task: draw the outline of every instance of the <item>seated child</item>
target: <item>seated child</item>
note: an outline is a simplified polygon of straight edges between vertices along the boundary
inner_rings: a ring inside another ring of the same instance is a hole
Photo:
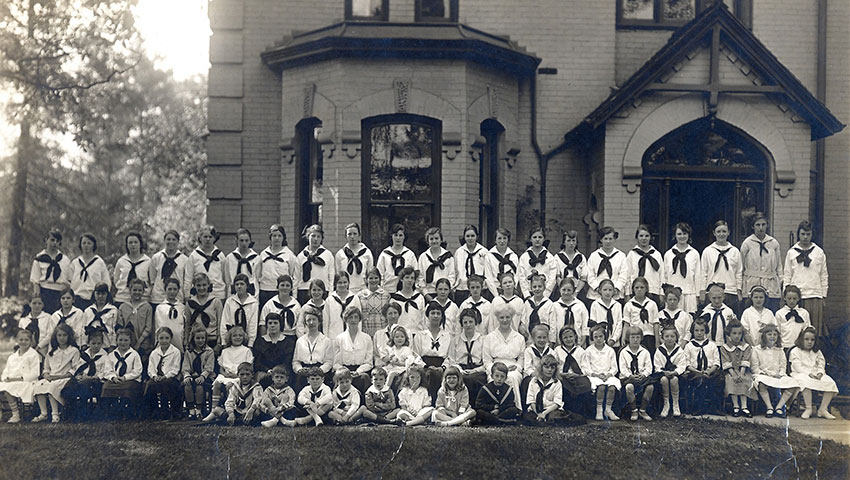
[[[185,305],[177,298],[180,291],[180,284],[178,280],[172,277],[164,280],[164,286],[166,298],[165,302],[158,304],[154,312],[154,325],[158,330],[163,327],[167,327],[173,332],[172,339],[172,343],[181,353],[186,343],[184,337],[184,331]]]
[[[390,344],[388,349],[384,349],[385,355],[381,360],[383,361],[385,370],[388,376],[387,383],[392,387],[398,389],[401,378],[407,367],[414,362],[418,361],[418,357],[413,351],[410,345],[410,337],[404,326],[396,325],[393,330],[389,340]]]
[[[710,304],[704,307],[698,318],[705,320],[707,331],[706,335],[717,344],[721,345],[725,343],[725,331],[728,323],[737,318],[733,310],[728,306],[723,303],[726,297],[725,290],[725,285],[721,283],[712,283],[706,289]]]
[[[467,388],[471,399],[475,399],[481,387],[487,383],[487,375],[483,360],[483,348],[484,338],[477,330],[478,325],[483,321],[479,312],[471,307],[461,310],[458,321],[461,326],[461,333],[453,338],[449,351],[449,359],[451,364],[459,368],[463,381]],[[480,289],[471,277],[469,281],[472,285],[470,289],[474,292]]]
[[[139,353],[130,346],[134,334],[131,329],[121,328],[116,333],[116,349],[111,352],[109,356],[101,394],[101,398],[114,398],[118,400],[109,403],[113,417],[120,412],[122,417],[126,417],[130,414],[141,393],[142,362]],[[121,408],[126,406],[131,408]]]
[[[283,363],[272,368],[271,372],[272,384],[263,392],[260,404],[260,410],[265,416],[270,418],[261,422],[261,426],[269,428],[280,424],[286,426],[294,426],[296,397],[293,389],[286,384],[289,378],[289,371]]]
[[[759,285],[751,287],[749,295],[751,306],[744,310],[741,317],[741,322],[744,327],[745,341],[755,348],[759,345],[759,337],[761,328],[770,324],[776,324],[776,319],[774,314],[770,309],[766,308],[765,304],[767,297],[767,292],[765,288]]]
[[[640,327],[632,325],[626,328],[624,336],[627,344],[619,353],[619,363],[620,380],[625,391],[628,404],[628,409],[631,413],[631,420],[636,421],[639,417],[647,422],[653,420],[647,412],[647,408],[652,398],[656,378],[652,375],[654,371],[651,354],[641,343],[644,337],[644,332]],[[637,396],[641,396],[641,406],[637,408],[636,401]]]
[[[33,391],[39,406],[41,414],[32,421],[38,423],[47,419],[48,411],[47,406],[49,401],[52,413],[52,423],[58,423],[60,419],[60,406],[66,403],[61,395],[61,391],[73,375],[76,365],[79,361],[80,353],[76,345],[74,330],[67,324],[61,323],[55,328],[51,337],[50,348],[44,362],[43,378],[35,383]],[[60,301],[67,297],[64,291]]]
[[[183,377],[182,381],[184,396],[190,419],[199,419],[203,417],[201,411],[204,406],[206,392],[211,388],[215,364],[215,357],[214,350],[208,344],[208,332],[202,324],[195,324],[189,334],[190,343],[187,347],[184,355],[181,369]]]
[[[584,349],[577,344],[579,336],[573,326],[563,326],[559,333],[560,344],[555,350],[555,354],[561,366],[560,380],[564,389],[563,396],[566,410],[577,413],[584,413],[583,400],[591,391],[591,385],[589,379],[583,373],[580,366],[585,353]]]
[[[681,416],[681,412],[679,400],[679,378],[686,370],[688,363],[688,356],[684,349],[678,345],[678,330],[675,325],[667,325],[661,331],[662,345],[655,351],[654,362],[662,389],[664,406],[662,407],[661,418],[666,418],[670,412],[670,405],[672,397],[672,409],[674,418]]]
[[[568,415],[563,411],[562,387],[556,376],[558,364],[557,357],[547,353],[541,360],[534,378],[529,386],[526,401],[527,407],[523,418],[528,425],[539,426],[550,424],[561,424],[567,421]]]
[[[87,348],[80,355],[80,360],[77,365],[73,376],[62,390],[62,395],[66,400],[66,411],[71,420],[83,420],[92,416],[93,411],[89,401],[100,397],[103,385],[103,377],[108,369],[109,355],[103,347],[105,333],[99,329],[95,329],[88,334]]]
[[[33,392],[35,383],[39,378],[41,358],[35,348],[34,336],[31,330],[19,328],[15,336],[18,349],[8,357],[6,364],[0,376],[0,391],[3,392],[12,414],[7,423],[19,423],[21,419],[18,403],[19,398],[23,404],[31,404],[33,400]]]
[[[443,377],[443,384],[439,390],[437,396],[435,409],[432,414],[432,422],[438,426],[454,426],[463,424],[468,425],[475,416],[475,410],[470,408],[468,391],[462,379],[462,375],[459,369],[455,366],[449,366]]]
[[[750,370],[750,362],[752,355],[752,347],[744,341],[743,326],[736,320],[732,320],[726,326],[725,332],[726,342],[720,350],[721,365],[725,372],[725,394],[731,397],[733,408],[732,416],[737,417],[743,415],[748,418],[752,418],[752,414],[747,406],[747,397],[755,398],[753,391],[753,376]]]
[[[222,394],[232,384],[239,382],[237,368],[242,363],[253,363],[253,354],[250,348],[244,345],[245,337],[245,332],[243,328],[239,326],[235,326],[226,332],[225,343],[227,347],[223,349],[219,358],[220,373],[215,379],[212,386],[212,408],[219,406]],[[203,421],[212,421],[209,415]]]
[[[361,407],[361,414],[364,419],[382,424],[394,424],[399,410],[397,407],[395,396],[387,380],[387,374],[383,367],[375,367],[372,371],[372,384],[367,390],[365,394],[365,405]]]
[[[621,389],[621,382],[616,376],[618,368],[618,364],[615,351],[606,342],[607,327],[605,323],[593,325],[590,330],[591,345],[585,351],[580,367],[591,383],[591,389],[596,395],[596,420],[603,420],[603,403],[605,404],[604,413],[609,420],[615,421],[619,420],[612,409],[613,402],[616,392]]]
[[[621,345],[626,345],[630,342],[625,331],[629,325],[640,328],[643,333],[641,343],[652,355],[658,343],[655,339],[660,338],[659,332],[660,328],[658,307],[654,300],[648,297],[649,285],[645,277],[638,277],[633,280],[631,285],[633,297],[625,303],[623,310],[623,337],[621,341]]]
[[[228,425],[232,426],[239,422],[250,427],[257,423],[261,397],[263,393],[262,389],[258,383],[254,381],[254,373],[252,364],[248,362],[241,362],[237,368],[238,376],[238,381],[229,385],[227,398],[224,408],[217,406],[213,407],[212,412],[202,421],[210,422],[227,415],[226,420]]]
[[[397,415],[398,425],[412,426],[424,424],[430,417],[433,410],[432,401],[427,389],[421,383],[424,376],[424,370],[422,366],[415,364],[409,367],[402,381],[402,388],[398,394],[399,400],[399,405],[401,409]]]
[[[789,361],[791,368],[791,377],[798,381],[801,387],[806,408],[800,417],[808,420],[814,412],[814,406],[812,396],[812,390],[823,392],[822,402],[817,412],[818,417],[832,420],[836,418],[829,410],[829,404],[837,393],[837,386],[833,379],[825,373],[825,358],[816,343],[817,330],[809,325],[800,334],[795,345],[789,355]]]
[[[663,285],[665,293],[664,297],[666,301],[665,307],[659,313],[659,322],[662,329],[667,326],[674,326],[677,330],[680,343],[680,346],[684,347],[691,337],[690,331],[693,318],[690,314],[678,307],[682,296],[682,289],[668,284]]]
[[[800,299],[802,294],[799,288],[794,285],[789,285],[785,287],[783,297],[785,305],[776,312],[775,317],[780,332],[781,342],[787,353],[793,347],[801,332],[807,327],[811,325],[810,314],[806,309],[799,305]]]
[[[787,359],[780,343],[780,335],[778,327],[774,324],[766,324],[759,331],[760,339],[759,346],[753,349],[751,366],[754,376],[754,383],[766,407],[765,417],[770,418],[775,415],[782,418],[786,417],[785,405],[789,399],[794,397],[799,389],[799,382],[787,374]],[[778,389],[782,393],[774,408],[771,400],[770,389]]]
[[[333,406],[333,396],[330,387],[323,383],[324,377],[323,371],[318,367],[310,367],[307,373],[308,385],[304,387],[298,395],[296,408],[297,416],[295,419],[296,425],[307,425],[313,422],[317,427],[322,425],[329,420],[327,415]]]
[[[523,409],[526,408],[525,400],[529,385],[533,380],[539,370],[540,361],[546,355],[553,354],[553,350],[549,347],[549,327],[547,324],[537,323],[530,332],[531,344],[525,348],[523,356],[522,371],[523,378],[519,388]]]
[[[720,360],[718,348],[714,342],[707,338],[707,328],[705,319],[698,318],[691,323],[691,334],[692,340],[684,346],[687,357],[687,366],[684,378],[686,385],[686,399],[687,411],[690,415],[699,416],[708,413],[712,414],[720,413],[720,401],[719,394],[722,390],[723,377],[720,370]]]
[[[351,388],[352,376],[351,371],[346,368],[342,368],[335,372],[334,379],[336,386],[332,391],[333,401],[333,408],[329,411],[328,416],[335,425],[350,425],[357,421],[360,417],[360,394]]]
[[[53,327],[52,325],[51,314],[43,311],[44,303],[40,296],[34,295],[29,303],[30,311],[29,316],[22,316],[17,327],[26,329],[33,333],[33,341],[31,348],[36,349],[42,356],[46,356]]]
[[[99,283],[94,288],[93,296],[94,298],[94,303],[85,309],[83,318],[84,332],[87,336],[90,331],[95,330],[99,330],[104,333],[102,348],[109,349],[115,346],[110,343],[110,337],[108,334],[114,332],[118,310],[116,307],[108,303],[109,286],[104,283]]]
[[[490,376],[492,380],[481,388],[475,402],[476,418],[478,422],[484,425],[492,425],[499,426],[516,424],[517,418],[521,415],[516,405],[513,388],[506,383],[508,375],[508,366],[498,361],[492,364]]]
[[[156,330],[157,347],[150,353],[147,370],[149,378],[145,383],[143,396],[148,416],[156,410],[158,397],[163,407],[170,406],[170,411],[165,413],[159,412],[157,416],[169,419],[178,417],[182,409],[182,399],[180,395],[180,383],[179,379],[181,363],[181,351],[172,343],[173,337],[172,330],[168,327],[161,327]]]

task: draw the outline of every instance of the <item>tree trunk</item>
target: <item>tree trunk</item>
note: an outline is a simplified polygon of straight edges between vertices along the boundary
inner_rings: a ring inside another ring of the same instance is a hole
[[[19,294],[19,288],[21,257],[23,249],[23,228],[25,215],[28,169],[31,156],[31,129],[29,120],[25,115],[20,126],[20,135],[18,141],[14,183],[12,192],[10,221],[9,228],[9,253],[6,272],[5,291],[5,296],[14,296]]]

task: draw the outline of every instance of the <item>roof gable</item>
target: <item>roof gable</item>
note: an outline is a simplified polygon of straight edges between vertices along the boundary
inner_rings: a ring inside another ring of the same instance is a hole
[[[709,112],[716,108],[719,93],[733,93],[761,94],[777,97],[810,125],[812,141],[840,132],[845,126],[802,84],[752,32],[730,13],[724,2],[718,1],[676,31],[664,46],[576,127],[565,135],[569,139],[600,127],[625,106],[647,91],[676,91],[705,93],[709,98]],[[695,53],[705,48],[709,49],[711,57],[708,81],[695,84],[666,84],[672,70],[693,57]],[[720,57],[731,55],[738,57],[753,69],[756,80],[749,85],[737,83],[721,82],[719,73]]]

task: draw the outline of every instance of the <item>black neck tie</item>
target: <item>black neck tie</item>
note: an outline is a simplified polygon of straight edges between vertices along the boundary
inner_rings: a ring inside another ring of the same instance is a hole
[[[158,365],[157,366],[157,375],[160,376],[165,376],[164,372],[163,367],[165,360],[165,356],[162,356],[159,361]]]
[[[430,264],[426,270],[426,277],[425,279],[427,284],[433,283],[435,272],[438,267],[442,270],[446,269],[445,261],[452,257],[452,254],[449,252],[445,252],[439,256],[436,260],[431,257],[430,253],[426,253],[426,257]]]
[[[677,345],[672,351],[668,353],[666,347],[662,345],[659,349],[664,356],[666,360],[665,364],[662,369],[666,371],[671,371],[676,369],[676,365],[672,362],[672,358],[677,352],[679,348]]]
[[[233,254],[237,261],[237,268],[236,273],[237,275],[242,273],[243,266],[247,271],[249,277],[253,275],[253,271],[251,263],[258,255],[254,253],[247,256],[248,257],[243,258],[238,252],[234,251]]]
[[[351,303],[355,297],[351,295],[344,301],[340,299],[337,295],[330,296],[340,305],[341,309],[341,313],[345,314],[344,313],[346,309]],[[343,330],[347,330],[347,322],[343,322]]]
[[[280,303],[273,299],[273,305],[280,310],[280,315],[285,319],[285,325],[288,329],[292,329],[294,325],[295,321],[295,316],[291,306],[286,306]]]
[[[194,351],[195,357],[192,362],[192,371],[199,376],[202,372],[202,361],[201,357],[203,352]]]
[[[503,256],[496,252],[491,252],[496,259],[498,260],[499,264],[499,273],[503,274],[507,272],[516,272],[516,264],[509,259],[510,255],[511,254],[507,253]]]
[[[567,278],[571,276],[576,279],[579,279],[579,275],[578,268],[580,265],[583,258],[580,253],[576,253],[572,260],[569,260],[565,253],[561,252],[557,255],[565,266],[562,276],[563,278]]]
[[[529,260],[528,261],[529,265],[532,269],[536,266],[540,265],[544,265],[546,261],[548,250],[544,249],[540,251],[539,255],[535,255],[533,251],[530,248],[527,252],[529,256]]]
[[[473,252],[469,252],[467,248],[467,257],[465,263],[466,276],[468,278],[472,275],[476,274],[474,262],[474,256],[478,254],[481,249],[477,249]]]
[[[74,317],[76,313],[75,311],[71,311],[68,315],[62,315],[60,311],[60,317],[57,323],[57,325],[63,324],[67,324],[67,321]]]
[[[674,255],[672,262],[672,269],[674,275],[678,271],[683,278],[687,278],[687,273],[688,267],[686,258],[687,254],[690,250],[689,249],[682,252],[676,250],[672,250]]]
[[[38,324],[38,320],[36,317],[30,316],[30,322],[25,329],[31,331],[34,338],[34,342],[37,346],[40,336],[40,328]]]
[[[658,271],[660,267],[659,262],[652,256],[655,254],[655,250],[650,248],[649,252],[636,247],[632,251],[638,254],[641,257],[638,261],[639,272],[639,276],[644,277],[646,270],[646,263],[649,262],[652,267],[654,271]]]
[[[549,383],[545,385],[539,380],[536,380],[539,390],[536,396],[535,401],[536,413],[542,413],[544,410],[544,395],[546,390],[555,383]]]
[[[302,279],[305,283],[310,280],[312,273],[312,268],[313,264],[320,266],[326,266],[326,261],[319,256],[325,252],[324,248],[320,247],[315,254],[310,254],[306,247],[303,251],[304,256],[305,254],[306,259],[302,266]]]
[[[575,321],[574,314],[572,311],[571,306],[563,303],[564,302],[559,302],[564,309],[564,326],[568,326],[573,327],[575,326]]]
[[[439,339],[440,338],[434,339],[432,337],[431,342],[431,349],[438,353],[441,345]]]
[[[760,258],[764,254],[768,254],[769,251],[766,247],[767,242],[768,244],[768,240],[762,241],[755,240],[755,241],[759,246],[759,254]]]
[[[247,331],[247,315],[243,304],[237,301],[238,308],[234,314],[234,326],[240,326]]]
[[[347,403],[346,401],[350,398],[351,392],[350,390],[348,393],[344,395],[338,394],[340,402],[339,401],[338,408],[342,409],[346,409],[347,407]]]
[[[613,268],[611,263],[611,259],[618,253],[615,250],[610,256],[606,256],[606,255],[600,252],[599,254],[601,261],[597,269],[597,276],[600,276],[603,271],[606,272],[608,278],[612,279],[613,272]]]
[[[571,371],[576,374],[581,375],[582,373],[581,369],[577,361],[573,355],[577,347],[574,346],[571,350],[564,349],[566,353],[566,357],[564,363],[562,371],[563,373],[567,373]]]
[[[733,247],[729,247],[725,249],[721,249],[716,247],[713,248],[718,252],[718,257],[715,263],[714,268],[714,273],[718,270],[721,260],[723,261],[725,269],[728,271],[729,269],[729,264],[726,255],[731,249]]]
[[[178,251],[173,257],[169,257],[164,254],[165,260],[161,269],[161,279],[164,280],[171,277],[177,268],[177,264],[176,259],[182,254]]]
[[[83,352],[80,354],[80,358],[84,363],[75,371],[74,375],[80,375],[85,373],[86,376],[93,377],[96,373],[96,358],[92,358],[87,352]]]
[[[639,364],[639,354],[632,353],[629,349],[625,351],[631,356],[630,369],[632,375],[639,375],[640,371]]]
[[[205,328],[209,327],[211,320],[210,315],[205,311],[212,303],[215,300],[211,297],[207,302],[202,305],[196,301],[191,299],[187,301],[187,304],[192,311],[190,319],[190,325],[194,325],[199,317]]]
[[[363,256],[367,251],[365,247],[355,254],[347,245],[343,249],[343,251],[348,260],[347,271],[350,276],[356,272],[359,276],[363,270],[363,264],[359,257]]]
[[[280,263],[284,263],[286,261],[281,256],[285,253],[282,251],[277,254],[271,254],[273,253],[267,251],[266,253],[266,257],[262,260],[262,264],[268,261],[272,261]]]
[[[537,346],[532,345],[532,351],[534,354],[538,359],[542,359],[543,356],[549,353],[549,347],[547,346],[543,348],[543,351],[538,350]]]
[[[802,263],[804,267],[808,268],[811,264],[812,260],[811,261],[810,255],[813,251],[815,247],[813,246],[807,249],[803,249],[796,247],[792,248],[799,253],[796,259],[798,264]]]
[[[546,300],[545,298],[537,305],[535,305],[532,299],[528,300],[529,304],[532,308],[529,318],[528,326],[528,330],[531,331],[535,325],[540,324],[539,312],[540,308],[546,304]]]
[[[714,311],[714,313],[711,318],[711,322],[710,333],[712,337],[717,338],[716,335],[718,325],[718,321],[721,325],[721,329],[724,333],[724,340],[725,338],[725,332],[726,320],[723,314],[723,308],[712,307]]]
[[[168,302],[167,303],[170,307],[169,311],[168,316],[169,319],[173,320],[178,318],[178,311],[175,304]]]
[[[198,253],[201,257],[205,259],[203,266],[206,272],[209,272],[210,267],[213,262],[218,262],[221,251],[215,248],[212,253],[208,255],[201,250],[196,248],[196,253]]]
[[[390,297],[401,303],[404,307],[405,313],[408,313],[410,308],[418,310],[418,307],[415,300],[422,294],[416,293],[410,297],[406,297],[399,293],[393,293]]]
[[[642,304],[638,303],[635,300],[631,301],[632,306],[639,309],[639,317],[642,323],[648,323],[649,319],[649,315],[648,311],[646,307],[646,303]]]
[[[703,343],[699,343],[698,341],[692,339],[691,344],[695,347],[700,349],[697,356],[697,370],[702,371],[707,369],[707,357],[703,348],[708,344],[708,340],[703,341]]]
[[[129,356],[129,351],[126,356],[121,356],[119,352],[115,350],[114,355],[116,359],[115,368],[117,372],[119,377],[125,376],[128,368],[127,359]]]
[[[81,268],[79,277],[83,282],[88,281],[89,277],[88,268],[92,266],[98,259],[98,257],[94,257],[86,264],[81,257],[78,261]]]
[[[664,316],[664,319],[661,321],[662,327],[673,326],[675,327],[675,321],[682,312],[677,310],[676,315],[672,316],[665,310],[661,312]]]
[[[131,281],[138,278],[136,270],[136,267],[143,263],[145,261],[144,259],[137,262],[131,262],[128,257],[128,261],[130,265],[130,269],[127,278],[126,285],[128,288]]]
[[[398,276],[405,265],[405,261],[404,256],[405,250],[402,251],[402,253],[398,254],[393,253],[391,249],[383,250],[385,254],[390,256],[390,260],[393,271],[395,276]]]
[[[467,368],[473,368],[474,363],[472,353],[472,348],[474,344],[474,340],[470,341],[464,341],[467,353],[466,356],[467,360],[466,364]]]
[[[59,263],[63,257],[62,253],[58,253],[55,258],[51,258],[46,252],[34,258],[41,263],[47,263],[48,267],[46,271],[44,280],[47,281],[51,279],[52,276],[52,282],[57,282],[61,274],[61,267]]]

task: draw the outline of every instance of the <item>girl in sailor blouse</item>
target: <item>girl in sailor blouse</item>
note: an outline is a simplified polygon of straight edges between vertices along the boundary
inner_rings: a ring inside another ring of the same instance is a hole
[[[430,301],[436,295],[436,281],[442,278],[448,279],[451,288],[456,287],[456,275],[455,260],[451,252],[445,250],[443,235],[441,229],[437,227],[432,227],[425,231],[425,239],[430,247],[420,255],[418,259],[418,267],[420,274],[418,288],[426,297]]]
[[[696,250],[690,246],[692,230],[688,223],[680,222],[675,225],[675,238],[676,244],[664,254],[664,283],[680,288],[682,292],[679,307],[686,312],[692,314],[697,311],[697,296],[700,291],[702,278],[700,255]]]
[[[414,269],[419,268],[415,254],[404,245],[406,238],[406,232],[405,227],[401,224],[395,224],[389,229],[391,244],[380,252],[376,263],[376,267],[379,271],[383,282],[382,286],[389,294],[394,293],[401,288],[400,283],[402,270],[406,267],[410,267]]]
[[[361,232],[359,223],[351,223],[345,226],[345,232],[347,243],[335,254],[336,272],[346,271],[349,275],[350,289],[355,295],[366,287],[367,274],[374,266],[374,261],[372,253],[366,245],[361,242]]]
[[[150,257],[144,253],[146,245],[140,233],[136,232],[128,232],[124,239],[125,249],[126,253],[118,259],[115,265],[114,273],[116,293],[114,298],[117,305],[119,305],[130,300],[130,281],[134,279],[139,279],[143,281],[145,286],[145,291],[143,295],[144,300],[149,301],[150,287],[150,279],[149,275]]]
[[[70,263],[70,284],[75,293],[75,306],[83,310],[93,303],[93,294],[95,285],[102,283],[112,285],[111,277],[106,264],[102,258],[96,254],[97,248],[97,239],[92,233],[85,233],[79,238],[78,246],[81,254]]]
[[[253,250],[254,244],[251,233],[248,229],[242,228],[237,230],[236,239],[237,248],[230,253],[225,257],[223,273],[227,292],[233,293],[234,289],[233,285],[235,276],[242,274],[246,274],[249,280],[247,292],[251,295],[256,296],[259,289],[257,277],[259,271],[261,260],[260,255]]]
[[[479,229],[474,225],[466,225],[460,240],[461,246],[455,251],[455,260],[457,271],[456,277],[457,283],[454,301],[458,304],[462,303],[469,295],[469,287],[467,283],[469,277],[473,275],[485,276],[487,253],[487,249],[478,243],[479,235]]]
[[[302,304],[310,298],[309,290],[312,280],[322,280],[327,285],[332,285],[336,271],[333,254],[322,245],[324,238],[324,231],[320,225],[315,224],[304,228],[303,235],[309,244],[297,255],[297,262],[300,267],[301,276],[297,280],[297,300]]]
[[[44,311],[51,314],[59,308],[59,296],[62,290],[70,286],[71,263],[69,258],[60,251],[63,235],[58,229],[51,229],[45,239],[45,248],[36,255],[32,263],[30,278],[35,294],[41,296],[44,303]]]
[[[543,227],[535,226],[530,230],[529,234],[528,249],[519,257],[519,261],[517,269],[519,296],[531,296],[531,287],[529,279],[533,271],[545,276],[546,280],[544,291],[545,296],[550,296],[554,288],[557,275],[557,266],[554,257],[548,249],[548,240],[545,239],[545,233]]]
[[[188,257],[179,250],[180,235],[176,230],[168,230],[164,236],[165,248],[156,253],[151,257],[150,268],[150,274],[151,290],[150,295],[152,303],[157,304],[163,302],[165,298],[165,290],[164,281],[169,278],[177,279],[183,285],[185,278],[185,273]],[[183,302],[188,296],[190,288],[185,286],[178,293],[178,301]]]
[[[600,247],[589,255],[586,272],[589,288],[587,296],[590,301],[600,298],[598,291],[602,281],[606,279],[612,281],[615,289],[613,298],[617,300],[623,297],[625,288],[624,280],[626,273],[625,255],[618,249],[614,245],[619,236],[618,232],[612,227],[604,227],[599,230],[599,237]]]
[[[505,228],[497,228],[495,238],[495,245],[488,250],[488,255],[486,260],[484,277],[486,280],[486,289],[484,295],[487,300],[492,301],[501,291],[501,286],[499,280],[502,274],[509,273],[516,275],[519,262],[519,257],[508,245],[511,238],[511,232]]]
[[[287,245],[286,233],[284,227],[278,224],[274,224],[269,227],[269,246],[260,252],[260,261],[256,275],[259,282],[259,300],[261,305],[265,305],[269,300],[277,294],[277,279],[282,275],[288,275],[294,279],[301,279],[300,267],[295,255]]]
[[[578,233],[574,230],[564,231],[561,250],[555,257],[556,268],[557,272],[557,280],[556,284],[560,285],[563,280],[570,278],[574,283],[574,290],[578,293],[583,292],[586,282],[586,273],[587,259],[581,252],[577,250],[577,241]],[[553,290],[552,299],[557,300],[560,296]]]
[[[214,226],[206,225],[200,229],[197,235],[199,246],[189,254],[189,258],[185,270],[184,284],[191,281],[196,273],[205,273],[211,282],[211,295],[218,298],[223,302],[227,299],[227,294],[224,276],[224,254],[214,244],[219,240],[220,235]]]

